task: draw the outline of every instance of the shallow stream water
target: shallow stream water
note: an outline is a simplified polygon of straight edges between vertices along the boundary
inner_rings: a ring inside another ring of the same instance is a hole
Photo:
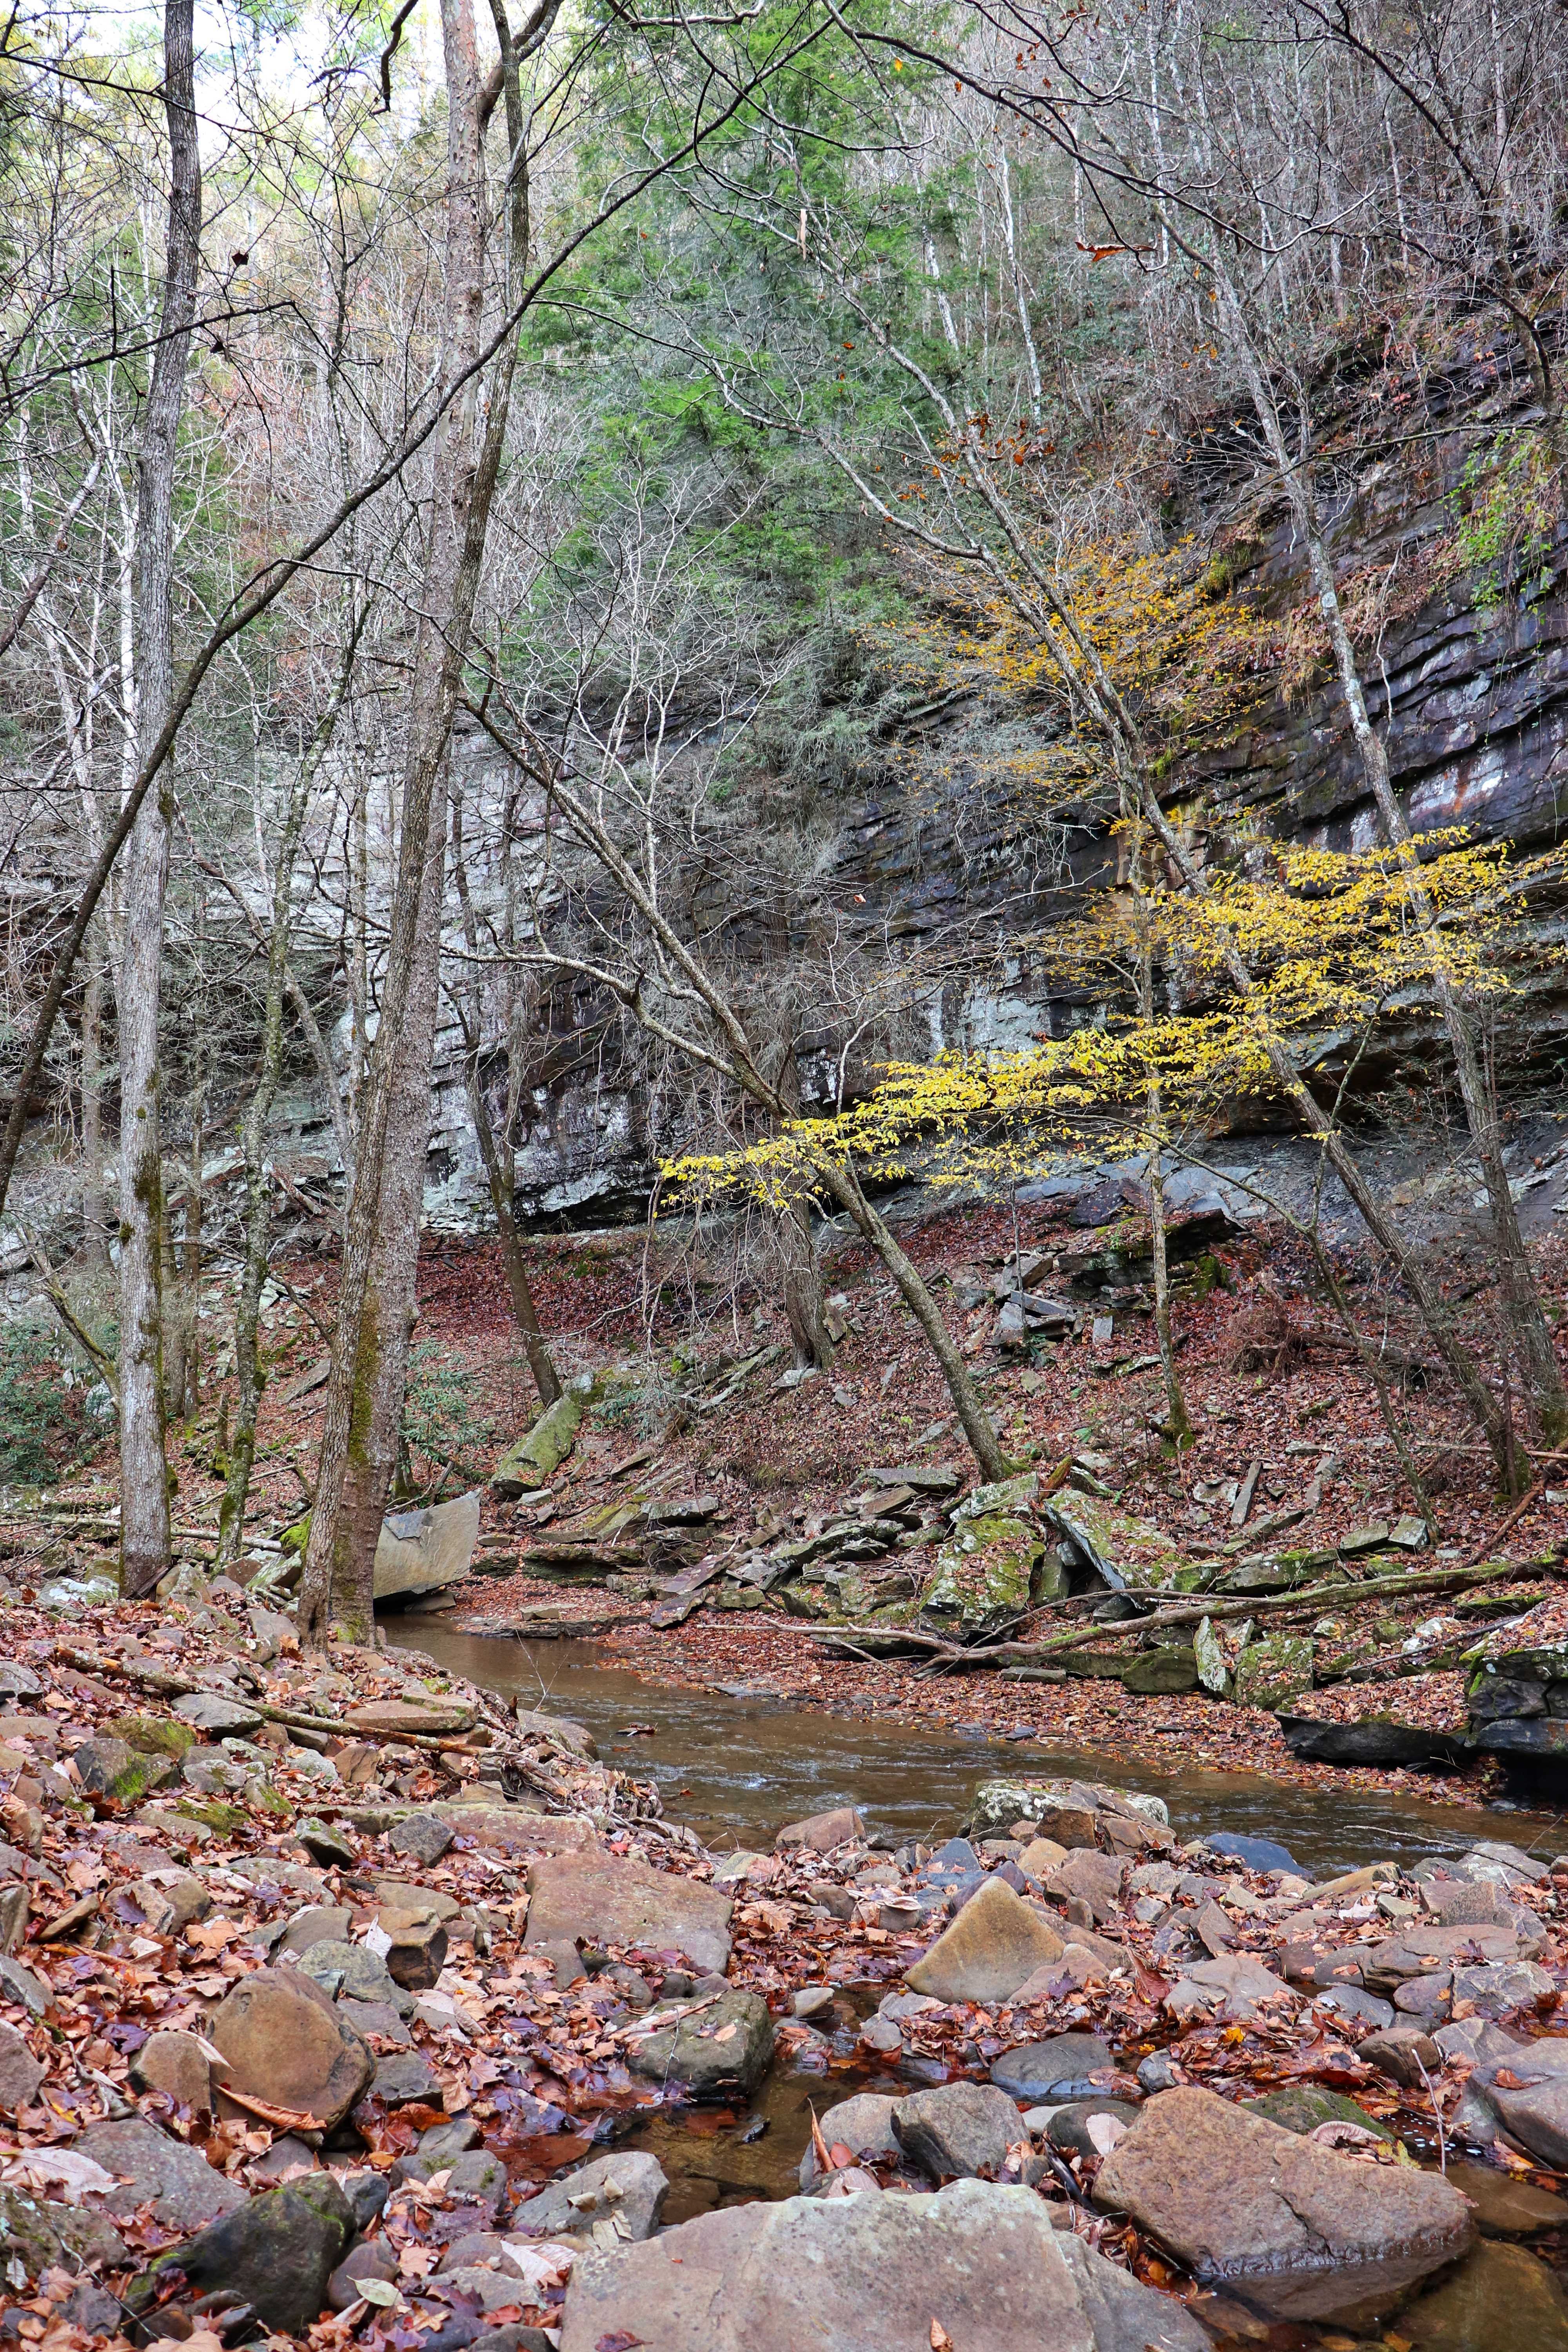
[[[943,1839],[962,1828],[977,1781],[1001,1774],[1078,1778],[1163,1797],[1178,1836],[1228,1832],[1270,1837],[1288,1848],[1308,1874],[1321,1877],[1384,1857],[1408,1866],[1427,1854],[1461,1852],[1481,1839],[1505,1840],[1548,1859],[1568,1847],[1568,1827],[1548,1813],[1435,1806],[1397,1791],[1330,1787],[1312,1790],[1256,1774],[1164,1768],[1161,1760],[1054,1747],[1037,1740],[998,1740],[830,1713],[742,1686],[663,1685],[634,1675],[598,1644],[572,1642],[533,1643],[459,1633],[409,1618],[384,1620],[392,1645],[423,1651],[446,1669],[534,1707],[586,1724],[605,1760],[658,1784],[668,1819],[689,1823],[710,1848],[770,1847],[780,1825],[847,1802],[860,1806],[870,1827],[902,1838]],[[1027,1713],[1027,1686],[1019,1688],[1020,1717]]]
[[[710,1848],[770,1847],[779,1825],[848,1801],[860,1805],[872,1830],[929,1840],[961,1831],[977,1781],[1002,1774],[1082,1778],[1163,1797],[1179,1835],[1226,1831],[1268,1836],[1286,1845],[1307,1874],[1320,1877],[1382,1857],[1410,1866],[1426,1855],[1461,1852],[1482,1838],[1505,1841],[1547,1858],[1568,1847],[1568,1831],[1551,1814],[1430,1805],[1401,1792],[1294,1786],[1255,1774],[1163,1769],[1159,1761],[870,1721],[809,1708],[761,1689],[659,1685],[633,1674],[596,1643],[524,1643],[456,1633],[414,1619],[386,1620],[389,1643],[425,1654],[457,1675],[588,1726],[603,1758],[659,1785],[667,1818],[689,1823]],[[663,2219],[672,2224],[727,2204],[793,2195],[814,2116],[863,2089],[904,2095],[920,2083],[871,2056],[858,2041],[858,2021],[877,2004],[876,1987],[840,1987],[834,2013],[816,2021],[834,2042],[835,2062],[826,2074],[776,2063],[748,2104],[731,2108],[655,2108],[639,2114],[616,2140],[656,2154],[671,2183]],[[1299,2352],[1352,2343],[1342,2331],[1249,2325],[1240,2339],[1258,2352]],[[1440,2352],[1516,2352],[1507,2322],[1491,2314],[1484,2324],[1442,2338]],[[1536,2245],[1555,2264],[1568,2250],[1554,2236]]]

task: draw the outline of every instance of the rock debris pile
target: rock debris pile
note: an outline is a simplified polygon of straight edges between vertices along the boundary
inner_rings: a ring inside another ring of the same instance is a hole
[[[1568,2166],[1568,1865],[1487,1843],[1402,1872],[1379,1861],[1316,1885],[1265,1837],[1177,1843],[1159,1800],[1063,1780],[988,1780],[946,1842],[889,1848],[850,1807],[782,1829],[772,1851],[715,1854],[659,1817],[655,1792],[599,1763],[581,1726],[519,1711],[403,1655],[344,1650],[301,1660],[287,1622],[217,1586],[179,1622],[117,1605],[66,1629],[39,1612],[6,1612],[0,1676],[0,2183],[5,2337],[49,2352],[169,2338],[207,2352],[271,2337],[342,2352],[620,2352],[799,2347],[1196,2352],[1216,2342],[1321,2344],[1568,2347],[1568,2309],[1550,2261],[1568,2224],[1556,2175]],[[809,2135],[778,2198],[733,2193],[679,2221],[647,2128],[760,2132],[751,2103],[784,2076],[811,2086]]]

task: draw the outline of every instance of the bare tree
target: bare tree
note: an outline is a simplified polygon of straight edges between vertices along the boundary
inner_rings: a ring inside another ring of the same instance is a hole
[[[161,1248],[163,1216],[160,1037],[164,907],[173,821],[173,789],[166,773],[163,791],[143,800],[132,833],[123,913],[123,950],[118,993],[121,1105],[119,1199],[121,1346],[121,1591],[130,1599],[149,1591],[169,1566],[170,1524],[164,1430],[165,1412]],[[135,599],[138,648],[136,727],[138,749],[145,758],[167,724],[174,698],[173,592],[174,474],[200,254],[202,188],[195,96],[194,0],[166,0],[163,98],[170,149],[170,179],[160,331],[138,454]]]

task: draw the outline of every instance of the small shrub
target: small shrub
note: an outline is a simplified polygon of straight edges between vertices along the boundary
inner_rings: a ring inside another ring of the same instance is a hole
[[[96,1373],[83,1371],[53,1328],[19,1320],[0,1324],[0,1484],[45,1486],[58,1483],[95,1446],[104,1431],[87,1412],[85,1399],[96,1381]]]
[[[494,1417],[477,1410],[472,1397],[473,1375],[444,1343],[426,1340],[415,1348],[410,1357],[403,1420],[404,1442],[442,1466],[473,1465],[490,1444],[495,1433]]]
[[[1227,1335],[1226,1368],[1232,1374],[1265,1372],[1277,1376],[1305,1363],[1310,1351],[1310,1339],[1280,1300],[1266,1297],[1234,1316]]]

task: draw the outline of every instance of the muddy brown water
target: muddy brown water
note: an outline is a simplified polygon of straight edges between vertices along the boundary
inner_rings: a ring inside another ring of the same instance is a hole
[[[1550,1813],[1432,1806],[1400,1791],[1298,1788],[1258,1775],[1163,1768],[1159,1761],[869,1721],[809,1708],[764,1689],[661,1685],[635,1675],[595,1643],[531,1644],[458,1633],[413,1618],[385,1621],[390,1644],[424,1653],[457,1675],[588,1726],[603,1758],[658,1783],[667,1817],[689,1823],[710,1847],[769,1846],[780,1824],[849,1801],[861,1806],[872,1829],[902,1837],[943,1838],[962,1829],[977,1781],[1001,1774],[1082,1778],[1163,1797],[1179,1835],[1224,1831],[1268,1836],[1286,1845],[1307,1873],[1320,1876],[1384,1857],[1409,1866],[1426,1855],[1458,1853],[1483,1838],[1502,1840],[1549,1858],[1568,1847],[1568,1831]],[[816,2021],[829,2045],[808,2066],[776,2062],[749,2104],[703,2110],[655,2106],[616,2125],[616,2142],[656,2154],[671,2183],[663,2219],[673,2224],[722,2206],[795,2194],[813,2118],[863,2089],[903,2096],[926,2078],[871,2059],[858,2041],[858,2022],[875,2008],[881,1987],[839,1986],[834,2012]],[[1351,2341],[1332,2326],[1271,2326],[1248,2318],[1237,2336],[1222,2334],[1225,2352],[1312,2352]],[[1516,2352],[1516,2340],[1496,2314],[1441,2339],[1442,2352]],[[1535,2242],[1562,2276],[1568,2266],[1568,2232]],[[1432,2161],[1436,2150],[1415,2147],[1418,2160]]]

